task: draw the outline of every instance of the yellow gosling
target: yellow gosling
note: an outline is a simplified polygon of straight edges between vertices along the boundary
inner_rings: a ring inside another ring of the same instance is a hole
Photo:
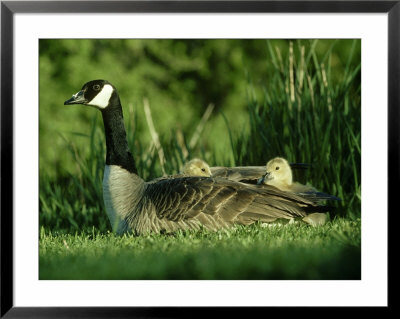
[[[283,191],[288,191],[298,193],[316,191],[312,186],[306,185],[301,184],[297,182],[293,182],[292,171],[290,165],[287,160],[281,157],[276,157],[268,162],[266,165],[266,172],[264,176],[258,180],[258,184],[262,184],[269,185],[273,186]]]
[[[298,193],[312,192],[316,192],[316,189],[311,186],[301,184],[297,182],[293,182],[292,171],[290,165],[287,160],[281,157],[276,157],[268,162],[266,165],[266,173],[258,182],[258,184],[262,184],[269,185],[273,186],[283,191]],[[327,214],[323,213],[312,213],[301,219],[312,226],[322,226],[327,222],[328,218]]]
[[[186,163],[183,168],[183,174],[190,176],[205,176],[209,177],[212,175],[211,172],[209,165],[204,161],[200,159],[195,158]]]

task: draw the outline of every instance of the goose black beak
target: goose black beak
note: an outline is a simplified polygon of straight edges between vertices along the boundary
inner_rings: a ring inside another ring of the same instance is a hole
[[[79,104],[85,104],[87,101],[84,96],[84,91],[80,90],[82,91],[80,91],[72,96],[72,97],[64,102],[64,105]]]

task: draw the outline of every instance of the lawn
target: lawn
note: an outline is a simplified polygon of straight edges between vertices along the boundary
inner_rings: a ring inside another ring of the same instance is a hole
[[[258,224],[247,227],[238,226],[230,230],[214,232],[203,231],[197,232],[181,232],[171,235],[156,235],[137,237],[131,235],[117,236],[111,233],[103,233],[93,230],[92,234],[69,234],[59,235],[50,233],[42,229],[40,237],[40,279],[91,279],[96,280],[113,279],[124,280],[137,279],[184,279],[188,280],[203,279],[249,280],[258,279],[270,280],[295,279],[326,279],[352,280],[361,279],[361,220],[349,221],[340,218],[319,227],[312,227],[304,223],[285,224],[281,223],[271,224]]]
[[[39,193],[39,278],[48,279],[361,279],[361,40],[344,40],[73,40],[40,40],[40,170]],[[320,227],[312,227],[304,223],[237,226],[230,230],[189,232],[135,237],[131,235],[116,236],[112,233],[103,203],[102,182],[105,159],[105,141],[101,114],[96,110],[79,106],[66,107],[62,104],[87,81],[96,78],[106,78],[118,88],[123,108],[128,141],[140,176],[146,180],[161,176],[164,171],[170,174],[177,173],[188,159],[198,157],[207,161],[210,166],[264,165],[272,157],[281,156],[292,162],[311,164],[309,169],[295,172],[294,181],[311,184],[319,190],[340,197],[340,201],[331,203],[330,222]],[[163,152],[156,149],[151,139],[144,110],[145,103],[150,108]],[[215,105],[212,112],[206,116],[209,105]]]

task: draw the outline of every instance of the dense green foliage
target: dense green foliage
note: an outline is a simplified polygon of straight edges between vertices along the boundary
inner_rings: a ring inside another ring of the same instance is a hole
[[[248,278],[291,279],[360,278],[361,155],[361,42],[357,40],[47,40],[40,40],[40,163],[39,218],[41,227],[40,248],[40,277],[51,279],[61,278],[120,279],[134,278],[229,279]],[[102,199],[102,181],[105,157],[105,143],[101,114],[96,110],[81,106],[63,106],[63,101],[78,91],[85,82],[97,78],[107,79],[117,87],[121,98],[128,138],[140,175],[146,180],[162,175],[163,170],[168,173],[177,173],[186,160],[195,157],[204,158],[211,166],[264,165],[272,157],[283,156],[292,162],[311,163],[310,169],[294,176],[298,181],[310,183],[320,190],[342,198],[331,215],[343,216],[320,228],[313,228],[306,225],[288,225],[277,228],[264,228],[260,225],[218,232],[180,233],[170,236],[155,235],[141,238],[129,236],[117,237],[112,234]],[[153,119],[166,160],[163,166],[152,143],[143,108],[143,99],[148,99]],[[216,105],[210,118],[202,123],[201,117],[210,103]],[[205,126],[197,140],[192,141],[200,124]],[[131,268],[132,260],[139,261]],[[225,269],[227,258],[230,262]]]
[[[55,235],[42,229],[40,240],[39,279],[196,279],[348,279],[361,279],[361,237],[360,220],[350,222],[338,219],[321,227],[314,228],[304,224],[274,225],[267,227],[258,224],[247,227],[239,226],[230,230],[215,232],[179,232],[171,236],[159,235],[136,237],[131,235],[117,236],[110,233],[103,234],[94,229],[92,233],[69,235]]]
[[[39,41],[40,51],[40,170],[51,176],[64,176],[77,170],[69,153],[65,152],[66,144],[63,137],[77,145],[82,156],[89,156],[87,149],[88,141],[83,138],[76,138],[73,133],[88,135],[91,128],[94,111],[78,106],[63,106],[63,102],[79,89],[86,81],[98,78],[107,79],[118,88],[125,111],[132,109],[138,118],[135,129],[138,133],[137,139],[147,148],[150,138],[143,110],[143,98],[149,100],[156,129],[166,142],[173,138],[175,130],[181,131],[185,140],[189,141],[199,120],[209,104],[213,103],[215,108],[195,150],[197,156],[202,148],[215,154],[219,161],[227,160],[221,155],[230,151],[229,138],[223,118],[223,112],[233,131],[248,130],[248,102],[256,100],[261,106],[266,102],[277,107],[285,104],[289,97],[290,47],[287,40],[72,40],[43,40]],[[325,96],[313,104],[317,106],[326,104],[326,91],[335,91],[346,84],[352,86],[353,93],[360,84],[358,72],[356,83],[352,82],[348,74],[359,68],[361,51],[360,40],[299,40],[293,42],[293,75],[297,91],[301,96],[303,108],[311,100],[303,95],[310,95],[309,79],[312,83],[314,99],[318,97],[321,91]],[[353,99],[354,95],[343,95],[347,100],[346,104],[360,102]],[[322,72],[325,68],[328,90],[324,88]],[[342,98],[334,92],[331,92],[331,98]],[[96,125],[102,126],[100,116]],[[337,106],[331,100],[335,112]]]

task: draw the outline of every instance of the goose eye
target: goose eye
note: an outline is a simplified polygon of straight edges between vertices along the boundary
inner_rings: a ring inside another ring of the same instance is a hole
[[[93,86],[93,88],[96,92],[97,91],[100,89],[100,85],[97,84]]]
[[[205,172],[205,168],[200,169],[204,172]]]
[[[276,170],[279,170],[279,167],[276,167]]]

